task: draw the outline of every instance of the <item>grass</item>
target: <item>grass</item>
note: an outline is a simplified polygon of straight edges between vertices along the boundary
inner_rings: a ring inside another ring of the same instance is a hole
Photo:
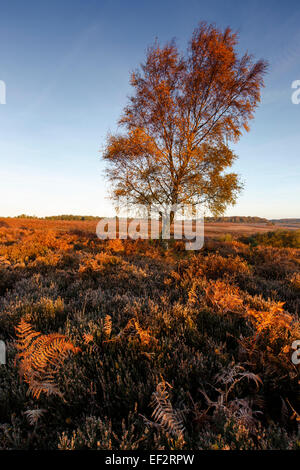
[[[208,239],[200,252],[186,252],[181,242],[173,242],[166,251],[155,241],[99,241],[93,233],[94,221],[79,222],[12,219],[8,222],[3,219],[0,230],[0,337],[7,345],[7,365],[0,365],[0,449],[298,449],[300,445],[299,428],[299,367],[292,363],[292,342],[300,339],[299,306],[300,248],[290,247],[259,244],[237,242],[227,235],[221,240]],[[63,355],[58,361],[60,344],[64,345]],[[53,387],[49,387],[49,376]]]

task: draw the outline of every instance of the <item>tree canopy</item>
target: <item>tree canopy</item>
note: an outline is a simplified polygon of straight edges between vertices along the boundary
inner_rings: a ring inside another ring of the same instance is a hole
[[[252,56],[247,53],[239,57],[237,51],[237,35],[229,27],[222,31],[211,25],[200,23],[193,33],[185,54],[180,52],[174,40],[162,46],[157,42],[147,50],[146,60],[131,76],[131,84],[134,90],[119,122],[124,132],[109,135],[103,156],[107,164],[107,175],[112,185],[112,195],[115,199],[126,198],[129,203],[150,206],[202,204],[215,215],[222,214],[229,204],[234,204],[242,185],[237,174],[228,171],[236,158],[228,143],[238,141],[243,130],[249,131],[249,123],[260,100],[260,92],[267,65],[264,60],[254,61]]]

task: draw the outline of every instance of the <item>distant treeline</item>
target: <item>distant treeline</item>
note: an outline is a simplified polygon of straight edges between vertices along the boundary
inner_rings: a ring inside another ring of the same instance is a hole
[[[268,219],[264,218],[249,216],[235,216],[223,217],[219,216],[221,217],[205,217],[205,221],[208,222],[217,223],[215,222],[222,223],[220,222],[229,223],[272,223]]]
[[[247,224],[259,223],[272,224],[273,221],[269,221],[268,219],[259,217],[247,216],[233,216],[223,217],[205,217],[205,222],[216,223],[249,223]],[[98,220],[102,218],[98,216],[64,214],[55,216],[39,217],[27,215],[26,214],[22,214],[16,217],[18,218],[35,219],[54,220],[58,220],[73,221],[71,220],[79,221]],[[298,219],[287,219],[291,224],[293,220],[300,220]]]
[[[274,223],[289,224],[300,224],[300,218],[286,218],[284,219],[273,219],[270,221]]]
[[[28,215],[24,214],[19,214],[21,215],[16,216],[16,218],[31,219],[38,219],[38,217],[33,215],[33,216]],[[9,216],[8,218],[10,218]]]
[[[18,218],[30,219],[51,220],[65,220],[69,221],[74,220],[78,221],[93,220],[97,220],[101,219],[101,217],[93,216],[71,215],[65,214],[61,215],[53,216],[42,217],[32,216],[24,214],[22,214],[15,217]]]
[[[47,220],[75,220],[79,221],[80,220],[84,221],[87,220],[98,220],[102,217],[93,216],[89,216],[83,215],[85,216],[77,215],[60,215],[56,216],[49,216],[44,218]]]

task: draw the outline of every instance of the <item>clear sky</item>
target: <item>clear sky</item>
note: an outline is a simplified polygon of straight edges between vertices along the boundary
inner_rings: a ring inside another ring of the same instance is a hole
[[[0,216],[10,216],[26,213],[41,216],[66,213],[98,215],[107,215],[111,213],[99,150],[103,146],[107,132],[116,130],[116,124],[130,92],[129,73],[144,60],[146,47],[157,38],[163,42],[175,37],[180,47],[184,49],[193,30],[202,19],[223,28],[228,25],[240,33],[240,52],[250,51],[257,59],[264,58],[271,62],[261,104],[251,125],[250,133],[243,135],[239,143],[232,147],[240,158],[234,167],[245,182],[245,189],[237,205],[227,211],[227,215],[254,215],[271,218],[300,217],[299,203],[300,197],[300,105],[291,104],[292,82],[300,79],[300,4],[298,0],[279,1],[199,0],[112,0],[0,0],[0,79],[6,83],[6,104],[0,104],[0,153],[1,173],[0,196]]]

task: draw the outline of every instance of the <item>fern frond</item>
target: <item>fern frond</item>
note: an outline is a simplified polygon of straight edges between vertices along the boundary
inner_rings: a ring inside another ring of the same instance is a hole
[[[35,332],[32,328],[32,326],[23,319],[22,318],[19,324],[16,328],[15,327],[17,337],[18,337],[17,349],[23,351],[27,349],[33,339],[41,335],[41,333],[37,332]]]
[[[85,344],[89,344],[89,343],[93,342],[94,338],[92,334],[86,333],[84,333],[83,336],[84,342]]]
[[[53,394],[62,397],[62,393],[59,390],[55,380],[55,376],[58,372],[60,367],[68,356],[70,352],[76,354],[80,349],[74,346],[64,335],[56,333],[47,335],[43,335],[39,332],[35,332],[29,323],[22,320],[16,328],[17,344],[18,351],[17,358],[20,359],[19,366],[19,371],[24,380],[29,386],[28,392],[32,394],[33,397],[38,399],[42,393],[49,395]]]
[[[110,338],[112,327],[112,320],[110,315],[106,315],[104,322],[104,326],[103,329],[106,337],[109,338]]]
[[[46,411],[47,410],[41,409],[34,409],[32,410],[28,410],[24,412],[24,416],[25,415],[27,419],[29,424],[34,426],[35,425],[36,425],[38,421],[43,415]]]
[[[156,422],[160,424],[163,429],[176,438],[183,439],[184,427],[182,419],[179,415],[179,413],[174,410],[170,401],[168,392],[167,387],[172,387],[167,382],[163,381],[157,385],[156,391],[153,394],[151,404],[154,408],[152,415]]]
[[[128,321],[126,326],[120,331],[118,335],[114,337],[106,342],[115,342],[125,338],[128,340],[133,339],[137,339],[140,343],[142,345],[156,344],[157,342],[156,338],[152,337],[148,331],[141,328],[138,321],[134,317]]]

